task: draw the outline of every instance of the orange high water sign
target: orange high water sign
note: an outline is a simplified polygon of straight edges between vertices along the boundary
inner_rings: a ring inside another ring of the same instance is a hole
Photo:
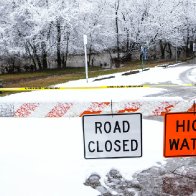
[[[164,139],[164,156],[167,157],[177,157],[192,156],[196,156],[196,113],[169,113],[165,115],[165,125],[164,130],[165,128]]]

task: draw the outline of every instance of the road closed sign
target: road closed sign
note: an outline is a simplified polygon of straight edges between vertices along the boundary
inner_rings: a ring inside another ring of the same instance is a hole
[[[165,115],[165,123],[164,144],[164,156],[167,157],[177,157],[192,156],[196,156],[196,113],[169,113]]]
[[[125,158],[142,157],[142,114],[138,113],[130,113],[132,114],[126,113],[128,114],[118,114],[92,115],[87,115],[83,116],[83,126],[84,148],[84,155],[85,159],[90,159],[113,158]]]

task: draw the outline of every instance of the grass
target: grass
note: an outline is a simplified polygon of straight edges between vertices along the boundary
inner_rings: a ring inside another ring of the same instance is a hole
[[[59,70],[58,69],[52,70],[40,71],[29,73],[7,74],[0,75],[0,80],[3,80],[3,87],[45,87],[61,83],[64,83],[72,80],[85,79],[85,68],[65,68],[67,69]],[[136,69],[141,69],[141,63],[140,61],[136,61],[134,62],[129,62],[125,63],[123,67],[118,68],[114,69],[105,69],[98,67],[89,67],[89,78],[96,77],[102,75],[112,74],[120,72],[124,72]],[[170,61],[149,61],[143,66],[146,67],[154,67],[157,65],[167,63],[173,63]],[[3,95],[6,95],[11,93],[6,92],[8,93],[3,93]]]
[[[0,80],[3,80],[3,86],[6,87],[38,87],[42,86],[46,87],[51,85],[69,81],[71,80],[80,79],[84,74],[84,68],[66,68],[68,69],[59,70],[57,69],[53,70],[39,71],[30,73],[6,74],[0,75]],[[88,70],[91,72],[100,70],[100,68],[95,67]]]

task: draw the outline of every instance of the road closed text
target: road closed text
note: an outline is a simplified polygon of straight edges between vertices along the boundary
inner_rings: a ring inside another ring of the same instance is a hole
[[[84,119],[87,122],[87,126],[84,125],[85,131],[84,129],[85,149],[85,158],[102,158],[137,157],[141,157],[142,152],[141,145],[141,120],[140,115],[131,115],[131,117],[125,114],[125,120],[122,115],[100,115],[98,116],[85,116]],[[93,120],[88,120],[92,117]],[[99,120],[95,119],[98,118]]]
[[[112,141],[111,140],[101,141],[90,141],[88,144],[88,148],[89,152],[93,153],[96,152],[102,152],[107,151],[105,152],[110,152],[114,151],[117,152],[124,151],[122,152],[136,151],[138,148],[138,141],[136,140],[127,140],[129,139],[119,140],[120,139]],[[130,127],[131,127],[129,122],[127,121],[121,121],[123,122],[116,121],[113,123],[107,121],[103,123],[101,122],[95,122],[95,133],[99,138],[99,135],[106,134],[111,134],[122,133],[120,134],[131,132]]]
[[[88,148],[89,152],[93,153],[96,152],[105,152],[103,151],[109,152],[113,151],[117,152],[124,151],[122,152],[136,151],[138,148],[138,141],[136,140],[118,140],[112,141],[108,140],[102,143],[98,141],[90,141],[88,145]]]

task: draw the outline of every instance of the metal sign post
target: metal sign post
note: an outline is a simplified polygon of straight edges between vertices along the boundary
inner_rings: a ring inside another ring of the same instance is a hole
[[[84,45],[85,59],[85,66],[86,78],[87,84],[88,82],[88,68],[87,55],[87,46],[86,48],[87,44],[87,35],[85,35],[83,36],[84,40]]]

